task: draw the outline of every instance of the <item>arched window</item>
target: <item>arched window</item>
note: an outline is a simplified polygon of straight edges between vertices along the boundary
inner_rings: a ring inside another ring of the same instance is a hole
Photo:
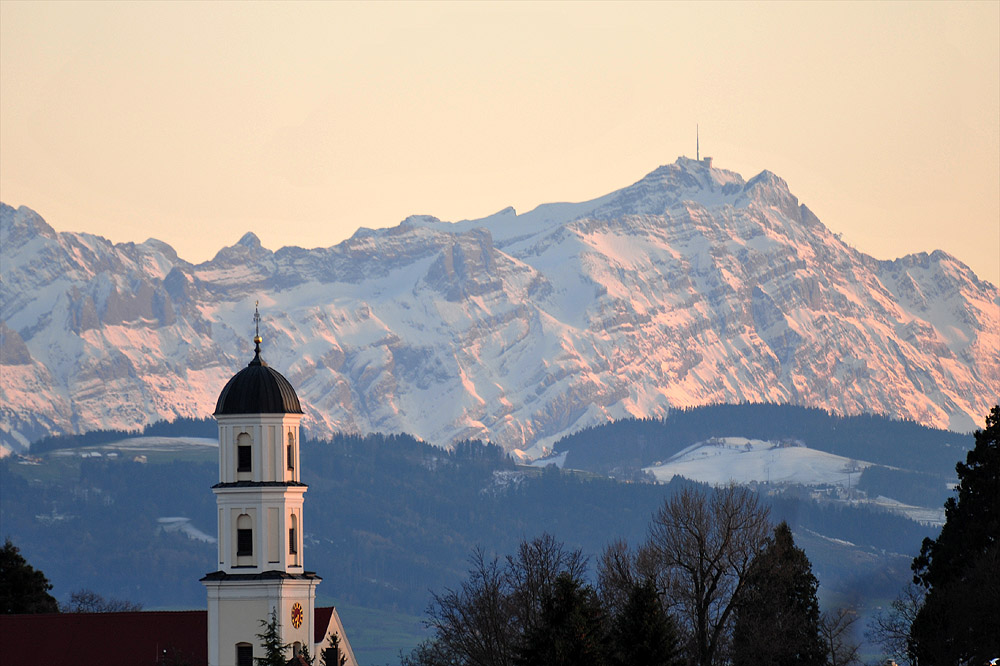
[[[297,516],[293,513],[290,517],[289,538],[289,553],[293,555],[297,554]]]
[[[240,433],[237,438],[237,472],[252,472],[252,439],[248,433]]]
[[[302,645],[299,641],[295,641],[292,645],[293,653],[293,657],[298,656],[301,652]]]
[[[287,436],[287,454],[286,452],[287,466],[287,470],[294,470],[295,466],[294,459],[294,435],[290,431]]]
[[[250,516],[246,514],[240,514],[237,520],[237,557],[247,556],[248,557],[253,555],[253,529],[252,520]]]
[[[236,643],[236,666],[253,666],[253,648],[252,644],[244,642]]]

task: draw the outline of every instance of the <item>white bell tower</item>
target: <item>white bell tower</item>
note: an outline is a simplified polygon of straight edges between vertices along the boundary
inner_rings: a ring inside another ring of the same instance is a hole
[[[214,415],[219,425],[219,482],[212,487],[217,500],[218,540],[218,570],[201,578],[208,594],[208,661],[210,666],[252,666],[254,657],[263,657],[256,635],[263,632],[260,622],[275,612],[281,627],[282,643],[313,647],[315,590],[321,578],[303,568],[303,501],[307,486],[300,481],[299,422],[303,415],[297,396],[288,381],[260,358],[259,313],[255,312],[255,354],[248,366],[232,377],[220,394]]]

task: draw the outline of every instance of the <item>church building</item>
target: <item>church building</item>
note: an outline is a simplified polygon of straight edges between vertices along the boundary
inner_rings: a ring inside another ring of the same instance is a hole
[[[303,546],[303,504],[307,486],[300,481],[299,422],[303,414],[298,398],[288,380],[261,359],[261,339],[258,326],[253,360],[227,382],[218,399],[214,415],[219,427],[219,477],[212,489],[217,501],[218,549],[218,570],[201,578],[208,595],[208,665],[213,666],[251,666],[262,655],[255,635],[262,633],[260,622],[274,616],[278,621],[282,643],[291,645],[295,656],[306,646],[310,655],[318,656],[327,646],[325,634],[321,643],[313,642],[316,631],[315,596],[321,577],[305,568]],[[350,654],[350,647],[340,631],[340,652]]]

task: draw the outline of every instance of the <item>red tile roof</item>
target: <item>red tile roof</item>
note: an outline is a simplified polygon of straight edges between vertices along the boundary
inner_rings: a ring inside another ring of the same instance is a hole
[[[331,617],[335,607],[316,607],[314,610],[314,635],[313,644],[319,643],[325,639],[327,631],[329,628]]]
[[[78,613],[15,615],[0,615],[0,652],[3,664],[63,664],[77,666],[156,666],[157,659],[175,657],[194,666],[204,666],[207,662],[207,610],[188,611],[149,611],[114,613]],[[321,642],[329,628],[333,607],[315,608],[314,643]]]
[[[154,666],[159,659],[175,655],[195,666],[207,664],[207,610],[170,612],[74,613],[22,615],[0,615],[0,646],[4,663],[41,663],[83,666]]]

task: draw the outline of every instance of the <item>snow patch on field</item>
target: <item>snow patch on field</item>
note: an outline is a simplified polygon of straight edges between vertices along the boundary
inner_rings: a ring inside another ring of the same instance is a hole
[[[175,532],[179,532],[193,540],[209,543],[216,543],[217,539],[203,532],[192,525],[190,519],[186,517],[160,517],[158,522],[163,530],[168,533]]]
[[[551,464],[553,464],[562,469],[565,463],[566,458],[568,454],[568,450],[566,450],[554,455],[542,458],[539,458],[528,463],[529,466],[536,467],[546,467]]]
[[[811,449],[797,443],[763,441],[738,437],[723,437],[697,443],[685,449],[663,463],[645,468],[660,482],[669,482],[675,475],[714,485],[761,483],[773,483],[800,484],[809,486],[828,485],[848,487],[856,483],[861,471],[873,464]]]
[[[936,508],[920,507],[907,504],[881,495],[873,499],[869,499],[867,503],[897,514],[903,515],[917,522],[937,527],[943,526],[945,521],[945,512],[943,507]]]
[[[118,452],[126,453],[131,452],[172,452],[189,451],[199,448],[218,448],[218,442],[215,438],[150,436],[128,438],[99,445],[69,449],[61,449],[53,451],[50,455],[57,456],[102,457],[106,455],[112,457]]]

